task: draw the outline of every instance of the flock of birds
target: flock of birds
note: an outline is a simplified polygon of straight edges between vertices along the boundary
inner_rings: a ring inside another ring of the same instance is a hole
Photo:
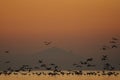
[[[50,76],[65,75],[79,75],[92,76],[90,75],[99,76],[118,76],[120,73],[115,71],[114,72],[115,68],[113,68],[111,69],[112,66],[108,63],[104,64],[106,65],[102,71],[92,71],[84,72],[84,71],[80,69],[68,70],[65,71],[63,70],[57,65],[53,63],[49,64],[44,63],[43,60],[38,60],[38,64],[40,65],[32,67],[29,65],[23,65],[17,69],[11,68],[13,67],[8,67],[6,70],[2,71],[0,71],[0,75],[6,75],[4,76],[13,75],[30,75],[28,76],[32,75],[36,75],[38,76],[43,75],[47,76],[46,75]],[[80,61],[80,64],[73,64],[74,69],[75,68],[79,68],[77,67],[81,68],[82,66],[93,67],[97,66],[89,63],[94,60],[92,59],[94,58],[89,58],[84,62]],[[101,60],[107,60],[107,57],[105,56],[103,56]],[[38,71],[42,69],[43,69],[44,67],[44,70],[42,71]]]
[[[119,39],[115,37],[112,37],[112,41],[111,39],[109,42],[110,45],[104,45],[102,48],[103,51],[105,51],[109,49],[111,49],[118,48],[120,45]]]
[[[91,71],[84,73],[83,69],[81,69],[85,67],[90,68],[96,68],[97,65],[96,65],[92,63],[94,60],[94,58],[88,58],[84,61],[80,61],[77,63],[72,64],[72,65],[74,69],[75,70],[68,70],[64,71],[57,65],[53,63],[47,64],[42,60],[38,60],[38,62],[39,66],[36,66],[32,67],[28,65],[23,65],[17,69],[11,68],[13,67],[8,67],[6,70],[0,71],[0,75],[5,75],[5,76],[13,74],[16,75],[20,75],[18,74],[25,75],[39,75],[37,76],[44,75],[54,76],[57,75],[89,75],[102,76],[100,75],[116,76],[120,74],[120,73],[115,71],[116,69],[113,65],[109,63],[109,60],[108,55],[102,55],[101,60],[102,63],[103,61],[103,70],[101,71]],[[119,39],[118,39],[114,37],[113,37],[111,41],[109,43],[112,45],[108,46],[103,46],[102,49],[104,51],[111,48],[118,48],[120,44],[119,43]],[[47,41],[43,43],[46,45],[50,45],[52,42],[51,41],[47,42]],[[42,70],[40,69],[50,71],[46,73],[45,71],[39,71],[37,70]],[[6,61],[5,64],[9,64],[11,63],[10,61]],[[6,52],[5,50],[5,53],[9,53],[8,49]],[[118,64],[119,66],[120,68],[120,64]]]

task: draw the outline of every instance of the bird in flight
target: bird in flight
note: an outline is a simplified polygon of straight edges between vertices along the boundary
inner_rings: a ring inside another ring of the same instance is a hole
[[[107,55],[103,55],[101,59],[103,61],[108,60],[108,56]]]
[[[114,44],[118,42],[112,41],[108,42],[110,43],[114,43]]]
[[[10,61],[6,61],[5,63],[10,63]]]
[[[117,38],[113,37],[112,36],[112,40],[119,40]]]
[[[88,61],[92,61],[94,59],[92,58],[88,58],[87,61],[88,63]]]
[[[110,48],[108,47],[110,46],[103,46],[102,49],[104,51]]]
[[[110,46],[113,48],[119,48],[115,45]]]
[[[44,61],[40,60],[37,62],[41,63]]]
[[[95,65],[88,64],[87,67],[95,67]]]
[[[6,49],[5,53],[9,53],[8,49],[7,51]]]
[[[53,42],[51,41],[45,41],[44,43],[45,45],[49,45]]]

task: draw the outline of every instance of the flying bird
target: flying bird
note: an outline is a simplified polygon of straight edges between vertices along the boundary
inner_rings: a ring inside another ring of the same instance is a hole
[[[46,64],[42,64],[41,67],[46,67]]]
[[[83,67],[80,65],[76,65],[76,67]]]
[[[93,61],[93,58],[88,58],[87,61]]]
[[[88,62],[84,62],[80,61],[80,62],[82,65],[86,65],[87,63]]]
[[[50,70],[51,70],[51,67],[48,67],[45,69]]]
[[[112,41],[108,42],[110,43],[114,43],[114,44],[118,42]]]
[[[102,49],[104,51],[110,48],[109,46],[103,46]]]
[[[49,45],[53,42],[51,41],[45,41],[44,43],[45,45]]]
[[[6,61],[5,63],[10,63],[10,61]]]
[[[103,55],[101,59],[103,61],[108,60],[108,56],[107,55]]]
[[[73,66],[79,65],[77,64],[73,64]]]
[[[37,62],[41,63],[44,61],[40,60]]]
[[[119,40],[117,38],[113,37],[112,36],[112,40]]]
[[[114,45],[110,46],[113,48],[118,48],[118,46]]]
[[[40,68],[36,66],[33,68],[38,69]]]
[[[104,48],[103,46],[102,50],[106,50],[105,46]]]
[[[95,67],[95,65],[88,64],[87,67]]]
[[[5,53],[9,53],[8,49],[7,51],[6,49]]]
[[[50,65],[52,65],[52,66],[56,64],[51,63]]]

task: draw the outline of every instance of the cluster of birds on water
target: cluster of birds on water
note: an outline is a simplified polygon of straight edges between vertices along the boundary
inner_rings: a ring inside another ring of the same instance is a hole
[[[95,69],[97,65],[96,65],[92,63],[94,60],[94,58],[87,58],[87,59],[83,61],[79,61],[78,63],[73,63],[72,65],[74,69],[70,70],[65,70],[67,71],[62,70],[61,67],[53,63],[47,64],[42,60],[41,59],[37,61],[39,62],[36,62],[40,65],[32,67],[29,65],[23,65],[21,66],[17,69],[11,68],[13,67],[8,67],[6,70],[0,71],[0,75],[5,75],[5,76],[14,74],[15,75],[30,75],[28,76],[33,75],[38,75],[36,76],[45,75],[53,76],[60,75],[89,75],[87,76],[91,75],[98,76],[104,75],[111,76],[116,76],[120,74],[120,73],[115,71],[116,70],[120,70],[120,63],[119,65],[118,63],[119,69],[117,69],[109,62],[109,58],[108,55],[102,55],[101,60],[102,63],[103,61],[103,70],[99,71],[92,71],[84,72],[83,68],[85,67],[89,68],[93,68]],[[105,50],[112,48],[118,48],[120,44],[119,43],[118,39],[114,37],[113,37],[111,41],[109,43],[112,45],[110,46],[104,46],[103,45],[102,50],[106,51]],[[49,45],[53,42],[49,41],[51,42],[44,42],[45,45]],[[5,64],[9,64],[12,62],[10,61],[5,61]],[[5,51],[5,53],[9,53],[9,51]],[[41,71],[41,69],[44,70],[46,71]],[[49,72],[44,72],[47,71]]]

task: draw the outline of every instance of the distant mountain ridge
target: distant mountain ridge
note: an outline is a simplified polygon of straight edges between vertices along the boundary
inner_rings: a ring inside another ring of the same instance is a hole
[[[76,69],[73,65],[74,64],[80,64],[81,66],[81,62],[87,61],[86,60],[87,58],[84,59],[84,58],[79,55],[75,54],[71,53],[73,52],[67,51],[65,49],[57,47],[51,47],[53,48],[48,48],[38,53],[32,54],[11,54],[13,53],[9,54],[0,54],[0,70],[4,70],[8,68],[9,67],[11,67],[15,69],[21,67],[23,65],[28,65],[34,68],[36,66],[40,66],[38,61],[40,60],[44,61],[42,62],[46,64],[50,64],[52,63],[57,65],[60,66],[61,69],[65,70]],[[93,64],[97,65],[93,68],[89,68],[85,66],[82,67],[82,69],[86,69],[84,70],[89,69],[89,70],[92,69],[96,69],[94,70],[99,69],[97,70],[103,69],[103,66],[104,62],[101,62],[101,59],[102,55],[99,55],[101,56],[97,55],[99,56],[98,59],[97,61],[96,58],[92,57],[93,58],[94,58],[92,62],[92,64]],[[119,66],[118,64],[114,64],[114,62],[112,59],[113,62],[110,62],[110,60],[107,62],[109,62],[114,66],[117,68],[118,71]],[[40,69],[42,69],[41,67]]]
[[[53,63],[58,65],[61,66],[62,69],[67,69],[72,68],[72,65],[73,63],[78,61],[79,57],[76,55],[61,48],[55,47],[51,47],[53,48],[49,48],[42,51],[38,53],[30,55],[26,54],[22,55],[24,54],[15,54],[11,55],[7,54],[8,55],[4,54],[6,55],[0,55],[0,58],[2,62],[0,62],[0,69],[2,69],[6,68],[10,66],[11,67],[18,67],[24,64],[27,64],[31,66],[35,66],[39,64],[38,61],[38,60],[42,60],[41,59],[46,63]],[[5,63],[6,61],[10,61],[10,63],[8,64]]]
[[[39,54],[37,54],[39,58],[44,59],[45,59],[46,62],[50,63],[54,63],[59,65],[62,66],[63,69],[71,68],[69,67],[72,66],[73,63],[78,61],[79,59],[78,55],[76,55],[61,48],[56,47],[52,47],[52,48],[47,49],[43,51]]]

